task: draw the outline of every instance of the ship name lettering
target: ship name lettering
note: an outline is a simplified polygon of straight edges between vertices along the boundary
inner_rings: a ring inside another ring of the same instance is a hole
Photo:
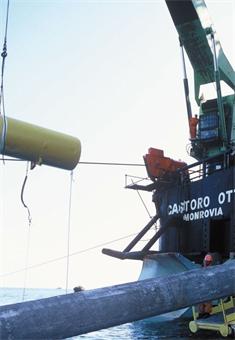
[[[223,211],[221,207],[217,208],[212,208],[204,210],[189,213],[185,213],[183,216],[183,220],[189,222],[187,221],[192,221],[201,219],[210,217],[214,217],[221,216],[223,215]]]
[[[210,209],[209,208],[211,204],[211,200],[209,196],[203,196],[205,197],[201,197],[190,199],[192,200],[187,200],[177,203],[169,204],[168,207],[168,212],[167,210],[168,215],[182,214],[186,214],[187,216],[196,211],[199,211],[199,218],[206,218],[207,212],[206,212],[208,208],[209,213],[208,217],[209,216],[216,216],[221,215],[221,208],[220,207],[216,208]],[[235,198],[235,188],[220,192],[217,197],[217,201],[220,206],[225,205],[223,204],[231,203]],[[217,209],[218,213],[214,215],[213,209]],[[204,213],[203,217],[201,217],[200,213]],[[196,218],[197,220],[197,216],[196,214]]]
[[[180,202],[179,204],[175,203],[172,206],[171,203],[168,207],[168,215],[181,214],[186,213],[190,210],[193,211],[208,208],[210,204],[210,197],[208,196],[204,196],[206,197],[199,197],[196,199],[189,200]]]
[[[225,202],[230,203],[231,203],[232,198],[232,194],[234,194],[235,193],[235,189],[232,189],[228,190],[224,192],[220,192],[218,196],[218,203],[221,205],[225,203]]]

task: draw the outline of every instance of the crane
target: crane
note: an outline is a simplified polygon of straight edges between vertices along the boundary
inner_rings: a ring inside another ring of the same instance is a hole
[[[166,1],[167,6],[177,31],[182,51],[182,55],[184,70],[184,85],[189,125],[193,124],[193,120],[190,102],[188,85],[184,55],[185,50],[192,66],[194,71],[194,90],[195,100],[199,108],[198,130],[194,136],[190,135],[191,139],[191,155],[199,160],[219,154],[234,149],[235,141],[235,95],[222,96],[221,85],[221,81],[224,81],[231,89],[234,93],[235,87],[235,73],[230,63],[226,57],[219,41],[217,33],[210,18],[205,2],[200,0],[193,0],[191,1]],[[200,89],[206,84],[214,84],[216,89],[216,97],[209,100],[205,100],[202,93],[200,96]]]

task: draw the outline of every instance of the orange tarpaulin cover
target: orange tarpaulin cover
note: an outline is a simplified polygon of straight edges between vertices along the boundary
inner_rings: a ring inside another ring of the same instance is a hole
[[[164,154],[163,150],[152,148],[148,149],[148,154],[145,155],[144,158],[148,174],[150,178],[152,177],[156,178],[161,176],[168,172],[173,172],[186,166],[187,164],[183,162],[179,161],[176,161],[170,158],[164,156]]]

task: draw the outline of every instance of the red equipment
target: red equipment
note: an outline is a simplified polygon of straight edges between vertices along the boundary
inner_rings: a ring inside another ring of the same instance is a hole
[[[183,162],[179,161],[176,161],[170,158],[164,156],[164,154],[163,150],[153,148],[149,148],[148,152],[149,153],[144,156],[144,159],[147,171],[148,174],[151,179],[161,177],[167,173],[173,172],[186,166],[187,166],[187,164]]]

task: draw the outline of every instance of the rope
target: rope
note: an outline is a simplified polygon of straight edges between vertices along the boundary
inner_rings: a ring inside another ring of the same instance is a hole
[[[113,243],[116,242],[123,240],[130,237],[136,236],[140,232],[136,233],[130,234],[120,238],[116,239],[100,244],[78,251],[69,254],[69,257],[74,256],[94,250],[98,248],[100,248]],[[63,256],[53,259],[49,260],[41,263],[28,266],[28,270],[43,266],[49,264],[60,261],[66,259],[68,255]],[[1,274],[0,273],[0,277],[4,277],[9,276],[25,271],[26,268],[22,268],[15,271]]]
[[[132,182],[132,184],[137,184],[144,181],[150,181],[150,178],[148,177],[142,177],[136,176],[125,174],[125,187],[129,186],[128,185],[128,178],[130,178]],[[134,179],[132,178],[139,179],[134,182],[133,181],[132,179]]]
[[[23,205],[27,210],[28,214],[28,225],[29,227],[27,233],[27,234],[26,255],[25,260],[24,281],[23,286],[22,301],[26,300],[25,299],[26,290],[28,271],[29,258],[30,244],[30,236],[31,228],[30,228],[32,220],[31,216],[30,211],[27,205],[25,204],[23,194],[24,196],[24,191],[28,176],[29,166],[29,162],[27,162],[26,173],[23,183],[21,191],[21,201]]]
[[[117,166],[145,166],[145,164],[131,163],[125,163],[109,162],[93,162],[86,161],[82,162],[79,162],[79,164],[92,165],[100,165]]]
[[[80,162],[77,164],[88,165],[99,165],[116,166],[145,166],[145,164],[131,163],[125,163],[107,162],[95,162],[90,161],[86,162]],[[24,159],[8,158],[4,158],[5,161],[25,161]],[[3,160],[3,158],[0,158],[0,160]],[[136,177],[139,178],[143,178],[141,177]]]
[[[9,0],[8,0],[7,5],[6,17],[5,28],[4,40],[2,53],[1,54],[2,59],[1,74],[1,79],[0,96],[0,111],[2,105],[4,96],[3,92],[4,86],[4,78],[5,62],[7,55],[7,36],[8,28],[9,10]],[[3,110],[4,108],[4,103],[3,105]],[[4,114],[4,109],[3,112]],[[1,110],[0,113],[1,115]]]
[[[139,191],[140,190],[136,190],[137,193],[146,211],[149,217],[152,219],[152,217],[143,199]],[[132,184],[134,184],[134,182],[131,178]]]
[[[135,182],[135,184],[142,181],[147,180],[149,180],[149,177],[143,177],[131,175],[126,174],[125,176],[128,178],[128,177],[132,178],[139,179],[139,180]]]
[[[5,29],[4,40],[2,53],[1,54],[2,59],[1,72],[1,76],[0,95],[0,113],[3,117],[2,132],[0,144],[0,153],[4,154],[5,144],[6,140],[7,122],[5,115],[5,111],[4,92],[4,78],[5,62],[7,55],[7,35],[8,29],[9,9],[9,0],[7,2],[6,20],[5,27]],[[4,156],[3,158],[3,164],[4,162]]]
[[[68,218],[67,235],[67,255],[66,272],[66,295],[68,291],[69,273],[69,262],[70,244],[70,238],[71,220],[71,212],[72,198],[72,194],[73,176],[73,171],[71,171],[70,176],[70,182],[69,199],[69,203]]]
[[[30,246],[30,242],[31,236],[30,234],[31,228],[28,228],[27,236],[26,253],[25,262],[24,279],[23,287],[22,300],[23,301],[25,300],[26,290],[27,285],[28,269],[29,260]]]
[[[25,204],[24,199],[24,191],[25,187],[28,177],[29,166],[29,162],[27,162],[26,173],[23,183],[21,191],[21,201],[23,205],[27,210],[28,214],[28,219],[29,227],[30,227],[32,220],[30,211],[27,205]]]

